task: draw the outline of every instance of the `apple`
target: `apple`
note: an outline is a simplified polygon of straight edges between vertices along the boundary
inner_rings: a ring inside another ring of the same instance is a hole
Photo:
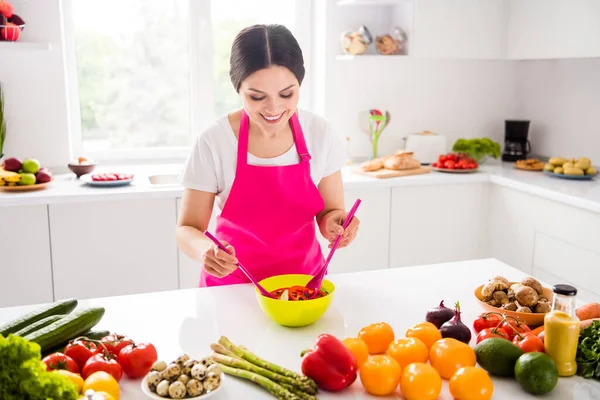
[[[23,173],[21,174],[20,175],[20,180],[17,185],[34,185],[36,182],[36,176],[32,173]]]
[[[22,168],[24,172],[34,174],[38,172],[40,168],[40,164],[38,160],[34,159],[27,159],[23,161]]]
[[[8,158],[4,160],[3,159],[2,167],[4,170],[13,172],[17,172],[21,169],[22,165],[21,161],[19,159],[12,157],[13,158]]]
[[[50,172],[50,171],[45,168],[41,168],[35,176],[36,176],[36,182],[39,183],[44,183],[49,182],[52,180],[52,176]]]

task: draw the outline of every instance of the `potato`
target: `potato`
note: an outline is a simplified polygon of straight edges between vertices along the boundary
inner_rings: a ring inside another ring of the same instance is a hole
[[[574,167],[574,163],[571,162],[567,162],[563,164],[562,167],[565,170],[569,168],[573,168]]]
[[[555,168],[556,167],[551,164],[547,163],[546,165],[545,163],[544,170],[550,172],[554,171]]]
[[[548,162],[553,165],[556,166],[561,166],[567,161],[565,158],[561,157],[551,157]]]
[[[585,170],[586,175],[596,175],[597,171],[595,167],[590,167]]]
[[[525,286],[527,286],[533,288],[537,293],[539,295],[543,294],[543,288],[541,284],[535,279],[531,277],[527,277],[527,278],[522,279],[520,283]]]
[[[583,157],[581,158],[579,158],[575,164],[575,166],[584,170],[587,170],[591,165],[591,161],[589,158]]]
[[[556,167],[553,172],[556,174],[563,174],[564,171],[562,167]]]
[[[528,286],[522,286],[514,292],[516,301],[521,305],[525,307],[533,307],[538,304],[538,296],[536,291],[532,288]]]
[[[565,175],[578,176],[582,176],[584,175],[584,171],[582,169],[574,167],[570,168],[562,168],[564,169],[564,173]]]

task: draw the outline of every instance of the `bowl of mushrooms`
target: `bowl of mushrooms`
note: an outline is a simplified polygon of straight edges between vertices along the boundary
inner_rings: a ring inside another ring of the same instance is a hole
[[[524,278],[519,282],[511,282],[501,276],[495,276],[486,283],[476,288],[474,293],[483,309],[489,312],[499,312],[518,319],[529,326],[541,326],[544,322],[545,314],[551,311],[553,296],[552,289],[544,287],[534,277],[528,277]]]
[[[154,363],[150,371],[143,379],[141,385],[142,390],[148,399],[163,399],[167,398],[174,399],[202,399],[207,398],[218,392],[222,385],[224,375],[220,368],[211,357],[205,357],[198,360],[191,358],[188,354],[183,354],[174,361],[169,363],[159,360]]]

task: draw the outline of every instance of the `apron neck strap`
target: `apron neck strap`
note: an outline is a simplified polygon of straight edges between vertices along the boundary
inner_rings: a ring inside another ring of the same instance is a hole
[[[247,163],[249,129],[249,118],[244,109],[242,108],[238,139],[237,164],[239,166],[248,164]],[[290,119],[290,124],[297,151],[301,159],[301,162],[306,162],[310,161],[311,157],[308,151],[304,136],[296,113],[294,113]]]

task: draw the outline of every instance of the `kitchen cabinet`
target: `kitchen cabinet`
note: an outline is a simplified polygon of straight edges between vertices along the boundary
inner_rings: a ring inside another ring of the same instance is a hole
[[[508,9],[507,50],[508,59],[550,59],[600,57],[600,1],[594,0],[510,0]]]
[[[422,186],[403,186],[392,188],[391,206],[390,268],[476,259],[487,257],[486,222],[487,218],[488,182],[476,183]]]
[[[415,27],[413,49],[415,57],[420,58],[481,59],[503,59],[506,55],[505,35],[506,25],[506,2],[502,0],[416,0],[414,17]]]
[[[202,264],[189,258],[185,253],[178,249],[178,262],[179,266],[178,271],[178,280],[179,288],[183,289],[190,288],[197,288],[198,286]],[[208,226],[209,232],[215,234],[216,221],[214,211]],[[179,218],[181,206],[181,198],[177,198],[177,218]]]
[[[344,193],[346,210],[350,210],[357,198],[361,198],[361,203],[356,213],[356,217],[360,220],[357,236],[351,245],[341,249],[337,249],[332,258],[328,267],[328,273],[341,273],[365,271],[370,270],[385,269],[389,267],[390,188],[380,187],[373,187],[368,189],[346,189]],[[317,227],[317,234],[325,259],[329,253],[328,241],[323,238]]]
[[[600,215],[595,213],[497,185],[492,185],[489,212],[490,220],[488,229],[490,256],[550,283],[568,283],[577,287],[581,298],[590,301],[600,301],[600,289],[596,283],[600,280],[600,244],[597,240],[597,231],[600,224]]]
[[[47,205],[32,205],[28,206],[0,207],[0,270],[1,276],[0,307],[42,303],[53,301],[52,278],[52,270],[50,254],[50,244]]]
[[[55,204],[49,206],[55,300],[72,297],[80,299],[178,289],[177,258],[177,249],[175,239],[176,215],[176,199],[145,199],[143,200],[128,200]]]

